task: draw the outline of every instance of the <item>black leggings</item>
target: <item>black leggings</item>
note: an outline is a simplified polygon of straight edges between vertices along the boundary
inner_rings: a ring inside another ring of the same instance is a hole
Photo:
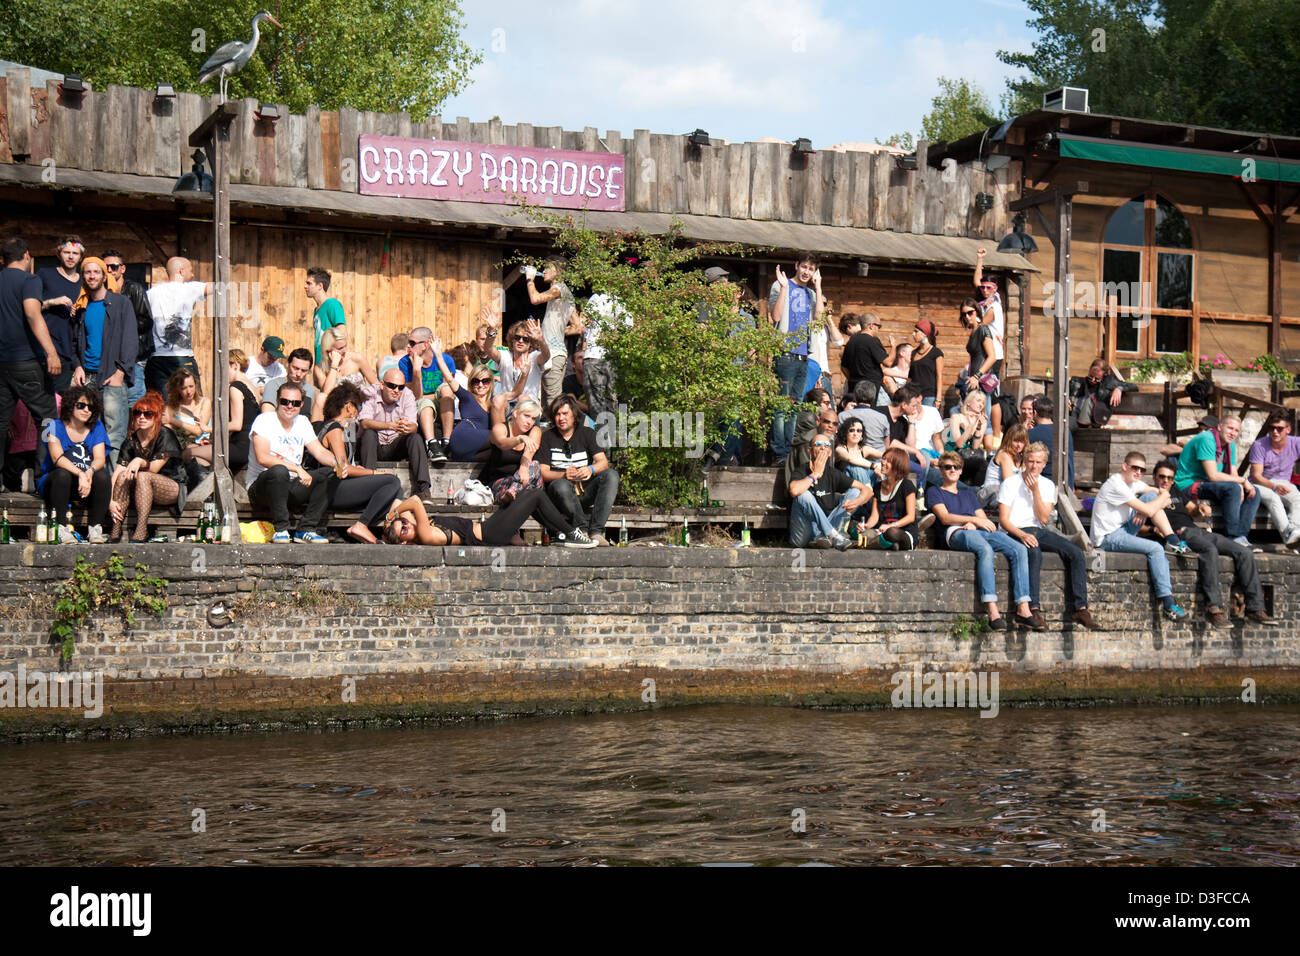
[[[491,546],[508,545],[528,518],[533,516],[553,533],[570,533],[574,530],[543,489],[529,489],[520,492],[511,504],[499,510],[480,524],[481,543]]]
[[[363,508],[360,520],[363,525],[372,526],[378,522],[401,491],[399,479],[393,475],[372,475],[346,478],[338,481],[331,504],[335,510],[346,512]]]
[[[56,467],[47,476],[45,486],[45,496],[59,523],[63,523],[69,502],[77,493],[78,476],[65,469]],[[94,470],[91,488],[88,497],[88,525],[104,526],[107,522],[111,488],[111,482],[108,468]]]

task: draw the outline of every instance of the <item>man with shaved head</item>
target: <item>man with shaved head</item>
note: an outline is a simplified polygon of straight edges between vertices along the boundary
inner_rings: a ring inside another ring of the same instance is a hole
[[[213,291],[212,283],[193,281],[193,265],[187,258],[176,256],[167,261],[168,281],[153,286],[148,292],[149,303],[154,319],[154,353],[145,364],[145,388],[165,394],[167,379],[179,368],[189,368],[198,384],[199,371],[194,357],[191,326],[194,306]]]

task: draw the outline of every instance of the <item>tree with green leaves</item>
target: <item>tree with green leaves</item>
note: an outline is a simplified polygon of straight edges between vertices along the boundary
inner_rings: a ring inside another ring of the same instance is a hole
[[[980,132],[999,122],[986,96],[978,86],[964,79],[952,80],[942,76],[937,79],[941,90],[932,100],[932,109],[922,120],[922,130],[924,138],[931,142],[951,142],[976,132]]]
[[[528,217],[558,229],[554,244],[566,257],[565,280],[579,295],[579,305],[586,323],[601,322],[594,310],[582,308],[586,298],[601,292],[615,298],[631,321],[609,320],[599,326],[600,341],[616,377],[614,389],[625,416],[622,427],[630,440],[612,453],[620,474],[620,494],[636,505],[674,506],[694,502],[704,460],[701,453],[725,438],[731,422],[755,436],[766,436],[773,410],[790,400],[781,397],[771,358],[788,348],[787,338],[769,323],[737,306],[735,287],[727,283],[709,285],[697,263],[702,259],[739,256],[755,251],[736,244],[684,243],[678,221],[662,236],[630,232],[599,233],[577,224],[574,217],[525,206]],[[650,447],[635,436],[642,415],[691,424],[692,447]]]
[[[347,5],[317,0],[273,1],[266,6],[283,27],[263,23],[260,44],[251,62],[229,81],[229,95],[285,104],[297,113],[314,104],[324,109],[350,108],[383,112],[409,111],[416,121],[436,112],[445,100],[464,88],[481,55],[461,41],[462,18],[458,0],[412,0],[399,4],[378,0]],[[180,91],[212,94],[217,83],[200,86],[196,81],[199,66],[225,41],[250,39],[249,23],[261,4],[228,0],[198,4],[143,0],[127,4],[90,0],[71,4],[63,0],[9,0],[0,9],[0,57],[48,70],[80,75],[98,89],[117,84],[149,88],[166,81]]]
[[[1019,115],[1042,107],[1042,93],[1064,85],[1087,88],[1092,112],[1196,125],[1300,135],[1300,4],[1292,0],[1025,0],[1036,15],[1028,24],[1040,33],[1030,52],[999,51],[998,57],[1007,64],[1027,70],[1029,75],[1009,81],[1002,105],[1005,115]]]

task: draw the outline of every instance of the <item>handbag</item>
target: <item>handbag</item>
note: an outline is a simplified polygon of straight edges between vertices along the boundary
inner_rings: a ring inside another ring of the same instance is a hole
[[[543,485],[539,463],[535,461],[529,463],[529,476],[527,481],[520,481],[517,471],[492,483],[492,497],[498,505],[505,506],[513,502],[519,493],[526,490],[541,488]]]
[[[494,496],[492,490],[475,479],[469,478],[464,480],[462,489],[456,493],[455,498],[457,504],[485,507],[494,504]]]

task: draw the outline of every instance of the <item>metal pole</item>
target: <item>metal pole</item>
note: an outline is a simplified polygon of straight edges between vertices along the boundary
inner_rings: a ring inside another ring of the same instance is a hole
[[[1055,268],[1056,290],[1054,344],[1054,401],[1056,410],[1053,457],[1053,471],[1058,487],[1069,487],[1069,464],[1068,454],[1069,416],[1067,401],[1069,374],[1069,322],[1072,309],[1073,278],[1070,272],[1070,238],[1072,203],[1070,196],[1058,194],[1055,200],[1057,233]]]
[[[230,284],[231,280],[230,245],[230,182],[228,156],[231,124],[228,120],[214,124],[212,132],[214,179],[214,318],[212,365],[213,393],[213,469],[214,489],[222,515],[237,515],[237,508],[228,460],[229,442],[229,379],[228,356]],[[241,541],[237,519],[232,530],[232,544]]]

